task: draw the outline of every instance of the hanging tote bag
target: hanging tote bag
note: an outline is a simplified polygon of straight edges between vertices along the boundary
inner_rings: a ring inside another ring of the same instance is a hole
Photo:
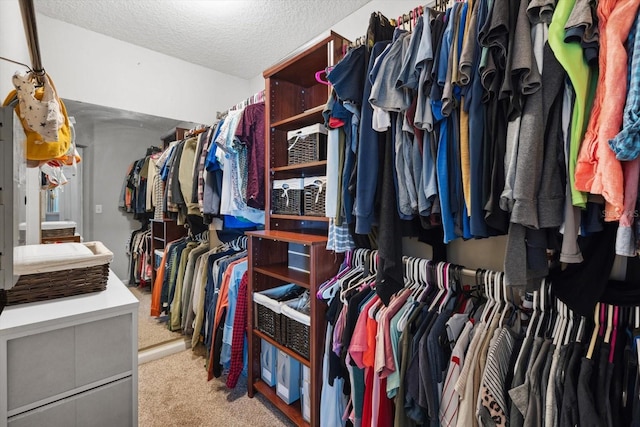
[[[4,102],[4,106],[8,106],[17,100],[14,109],[20,120],[26,136],[26,160],[47,161],[62,158],[67,155],[71,146],[71,131],[67,112],[63,102],[58,95],[52,80],[48,74],[43,75],[43,85],[38,88],[35,73],[29,73],[23,76],[16,72],[13,78],[13,82],[16,89],[11,91]]]

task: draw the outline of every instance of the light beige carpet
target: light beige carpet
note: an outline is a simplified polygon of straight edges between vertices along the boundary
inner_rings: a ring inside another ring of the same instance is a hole
[[[151,296],[151,292],[135,287],[127,287],[140,302],[138,314],[138,351],[143,350],[148,348],[175,340],[184,338],[180,332],[172,332],[166,327],[166,323],[159,322],[157,318],[150,316]]]
[[[139,366],[139,387],[138,391],[139,427],[176,427],[180,426],[199,427],[219,426],[230,427],[270,427],[294,425],[260,394],[256,394],[254,398],[247,398],[246,378],[242,376],[235,390],[228,390],[225,384],[226,376],[208,382],[203,351],[193,352],[189,349]]]

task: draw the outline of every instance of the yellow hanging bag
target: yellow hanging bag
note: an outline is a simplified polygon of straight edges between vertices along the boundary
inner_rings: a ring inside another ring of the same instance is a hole
[[[70,125],[67,112],[63,102],[59,97],[52,80],[47,73],[42,76],[43,85],[39,86],[37,76],[31,72],[23,76],[17,73],[13,78],[15,89],[11,91],[5,100],[3,105],[8,106],[15,102],[14,109],[20,120],[26,136],[26,160],[39,161],[61,160],[67,163],[73,155],[68,156],[72,140]]]

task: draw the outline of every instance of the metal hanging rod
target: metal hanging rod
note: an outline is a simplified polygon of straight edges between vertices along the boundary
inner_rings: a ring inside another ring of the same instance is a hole
[[[45,71],[42,62],[39,44],[35,9],[33,0],[19,0],[20,7],[31,60],[32,67],[31,67],[35,74],[39,76],[43,76]]]

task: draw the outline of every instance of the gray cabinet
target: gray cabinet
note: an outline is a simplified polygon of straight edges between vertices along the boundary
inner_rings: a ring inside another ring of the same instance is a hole
[[[53,427],[92,426],[137,426],[137,300],[111,272],[106,291],[37,303],[7,307],[0,317],[0,427],[37,426],[44,425]]]

